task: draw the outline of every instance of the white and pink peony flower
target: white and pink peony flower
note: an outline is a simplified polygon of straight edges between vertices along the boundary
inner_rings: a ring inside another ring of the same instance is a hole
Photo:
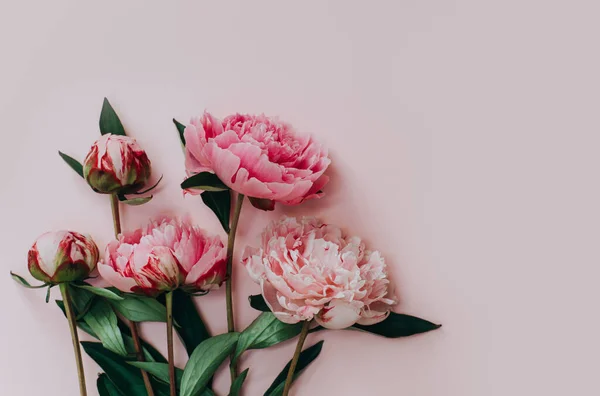
[[[228,187],[237,192],[253,198],[264,199],[291,205],[296,205],[307,199],[316,198],[324,195],[321,190],[329,179],[324,173],[330,163],[327,150],[310,137],[298,134],[289,124],[261,115],[257,116],[236,114],[228,117],[221,121],[206,112],[202,117],[194,118],[184,131],[185,141],[186,168],[188,176],[203,172],[215,173]]]
[[[290,323],[314,319],[324,327],[332,329],[343,329],[356,323],[366,325],[378,323],[387,317],[396,300],[391,292],[384,259],[378,251],[367,250],[359,237],[345,237],[340,228],[323,223],[314,218],[299,219],[286,217],[268,226],[263,233],[260,248],[247,247],[242,261],[253,280],[261,285],[263,297],[273,313],[283,322]]]
[[[99,251],[91,237],[76,232],[66,231],[56,231],[42,234],[35,242],[28,253],[28,269],[33,277],[45,283],[54,283],[69,282],[84,279],[95,269],[99,258]]]
[[[153,221],[144,228],[132,232],[119,235],[119,239],[111,242],[106,246],[105,258],[98,266],[99,272],[106,281],[124,292],[141,292],[150,296],[182,287],[189,291],[198,291],[218,288],[226,278],[226,251],[223,243],[219,237],[210,235],[200,228],[192,225],[187,221],[181,221],[170,219],[164,219],[160,221]]]
[[[100,193],[111,193],[123,192],[132,193],[144,186],[151,174],[151,164],[145,152],[138,144],[135,139],[126,136],[105,134],[94,143],[86,157],[83,165],[84,177],[93,190]]]

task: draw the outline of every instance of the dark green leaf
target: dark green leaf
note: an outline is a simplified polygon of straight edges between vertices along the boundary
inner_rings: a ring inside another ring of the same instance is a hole
[[[398,314],[392,312],[385,320],[376,324],[367,326],[356,324],[353,327],[357,329],[390,338],[394,338],[410,336],[416,334],[428,332],[439,328],[442,326],[416,317],[403,314]]]
[[[189,355],[191,355],[196,348],[201,342],[210,337],[208,330],[202,320],[192,297],[191,297],[181,290],[176,290],[173,294],[173,316],[174,320],[178,325],[176,329]],[[159,297],[159,301],[164,305],[164,295]]]
[[[227,233],[229,233],[230,229],[229,225],[231,204],[231,193],[228,189],[223,191],[205,191],[200,195],[203,201],[213,212],[217,217],[222,226]]]
[[[324,341],[321,341],[301,352],[298,361],[296,368],[294,371],[294,380],[298,377],[303,370],[315,359],[319,356]],[[265,396],[279,396],[283,394],[286,379],[291,363],[291,359],[290,361],[279,374],[264,395]]]
[[[188,178],[181,183],[181,188],[184,189],[192,188],[207,191],[222,191],[230,189],[214,174],[207,172],[203,172],[194,175]]]
[[[149,197],[128,198],[122,195],[118,196],[120,202],[131,206],[137,206],[142,205],[150,201],[153,197],[152,195],[148,196]]]
[[[268,347],[290,339],[300,334],[302,327],[302,323],[290,324],[283,323],[275,317],[275,315],[269,312],[264,312],[255,319],[240,335],[234,355],[234,360],[237,360],[242,353],[249,349],[259,349]]]
[[[77,284],[73,283],[72,285],[78,288],[83,289],[89,291],[94,294],[98,295],[107,299],[119,301],[124,299],[118,295],[118,294],[112,291],[105,288],[100,288],[85,284]]]
[[[253,295],[249,296],[249,300],[251,307],[259,311],[264,312],[271,312],[262,295],[258,294],[260,295]]]
[[[106,348],[114,352],[125,357],[128,353],[125,347],[121,332],[118,326],[118,322],[117,317],[108,302],[102,299],[96,299],[89,310],[84,316],[83,319],[87,325],[91,328]]]
[[[160,380],[168,384],[170,383],[169,370],[169,363],[145,362],[141,362],[133,361],[128,364],[130,364],[143,370],[154,376]],[[176,385],[179,390],[181,380],[183,374],[183,370],[176,367],[175,369],[176,379]]]
[[[104,374],[100,374],[97,380],[97,388],[100,396],[127,396],[122,394],[110,380],[107,375],[103,373]]]
[[[181,383],[181,396],[198,396],[206,386],[221,363],[227,358],[234,348],[239,337],[239,333],[225,333],[208,339],[202,342],[193,352],[185,368]]]
[[[48,303],[49,303],[51,292],[51,288],[52,290],[53,285],[49,285],[51,286],[48,286],[45,298],[45,302]]]
[[[275,207],[275,201],[267,199],[263,199],[251,197],[249,197],[249,200],[254,207],[261,210],[266,211],[273,211]]]
[[[242,387],[248,373],[249,369],[246,369],[239,375],[231,385],[229,396],[239,396]]]
[[[156,183],[152,186],[144,190],[136,192],[132,192],[131,194],[139,195],[142,194],[149,192],[155,188],[156,188],[163,178],[163,175],[161,175],[161,176]]]
[[[106,349],[100,343],[92,342],[80,342],[85,351],[104,371],[115,386],[123,395],[130,396],[146,396],[147,394],[142,376],[140,370],[132,366],[122,357]],[[156,396],[168,396],[169,392],[168,387],[163,384],[157,382],[153,382],[153,388]]]
[[[81,318],[77,322],[78,327],[85,332],[91,336],[97,339],[99,338],[97,336],[94,332]],[[66,318],[66,313],[64,305],[64,302],[61,300],[55,300],[56,303],[61,310],[65,316]]]
[[[186,143],[184,135],[185,125],[182,124],[175,119],[173,117],[173,122],[175,125],[178,131],[181,143],[184,147],[186,144]]]
[[[11,271],[10,274],[13,280],[22,286],[31,289],[39,289],[48,286],[48,284],[46,283],[36,286],[32,286],[26,279],[19,275]]]
[[[103,105],[100,117],[99,123],[100,131],[102,135],[108,134],[121,135],[126,135],[124,128],[118,116],[109,102],[106,97],[104,98]]]
[[[160,303],[154,298],[138,295],[126,293],[121,294],[122,300],[117,301],[113,300],[110,301],[114,308],[127,319],[136,322],[166,322],[166,311],[165,306]]]
[[[83,178],[84,178],[83,170],[83,166],[80,162],[73,158],[59,151],[60,152],[58,152],[61,157],[77,174]]]
[[[71,297],[71,301],[77,318],[78,320],[82,318],[88,311],[96,295],[88,290],[76,287],[75,288],[73,284],[69,284],[69,292]]]

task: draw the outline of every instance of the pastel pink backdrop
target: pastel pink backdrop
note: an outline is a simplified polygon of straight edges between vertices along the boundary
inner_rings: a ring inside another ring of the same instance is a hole
[[[326,198],[294,208],[280,208],[267,217],[248,206],[241,217],[239,248],[254,240],[269,218],[283,214],[314,214],[365,237],[372,247],[382,250],[389,263],[402,301],[397,310],[444,323],[443,330],[397,341],[342,330],[309,336],[308,345],[325,338],[323,353],[295,385],[295,395],[424,395],[470,396],[599,394],[597,357],[600,353],[598,303],[599,156],[600,60],[597,49],[599,4],[590,1],[522,0],[493,1],[455,0],[365,2],[361,1],[209,1],[27,1],[0,4],[0,65],[1,267],[0,395],[77,396],[74,365],[67,325],[53,303],[45,305],[43,292],[20,289],[7,275],[10,268],[25,273],[26,252],[34,238],[46,230],[67,228],[90,233],[103,246],[112,236],[108,197],[95,194],[57,157],[58,149],[81,159],[98,134],[97,119],[103,96],[110,98],[131,136],[136,137],[152,159],[156,177],[164,173],[164,181],[152,204],[124,210],[124,228],[133,228],[159,212],[190,213],[196,221],[216,232],[221,228],[211,212],[196,197],[183,198],[178,185],[184,176],[183,157],[171,117],[184,121],[206,108],[220,116],[236,111],[277,114],[330,146],[333,163]],[[293,352],[293,342],[273,349],[251,352],[241,365],[251,367],[246,395],[261,395]],[[235,307],[239,326],[248,325],[257,314],[247,305],[246,296],[259,290],[237,264]],[[214,333],[226,330],[223,291],[199,299],[200,308]],[[151,323],[142,331],[164,352],[163,326]],[[95,395],[96,364],[84,357],[90,394]],[[215,387],[223,395],[229,381],[222,371]],[[180,345],[175,353],[181,365],[185,355]]]

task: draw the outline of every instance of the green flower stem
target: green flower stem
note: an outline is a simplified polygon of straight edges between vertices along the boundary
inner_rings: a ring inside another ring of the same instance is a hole
[[[231,219],[230,231],[228,235],[227,256],[226,283],[226,298],[227,318],[228,332],[235,332],[234,315],[232,289],[232,272],[235,237],[244,198],[244,194],[238,194],[234,214],[232,220]],[[237,375],[237,365],[233,361],[233,353],[232,355],[230,369],[230,373],[232,384]]]
[[[175,369],[174,360],[173,337],[173,320],[172,316],[173,296],[173,291],[166,293],[167,326],[167,332],[168,354],[169,371],[170,387],[170,396],[176,396],[176,384]]]
[[[111,194],[111,205],[115,238],[121,233],[121,228],[119,206],[119,201],[116,194]],[[130,321],[129,325],[134,343],[137,360],[141,362],[145,361],[144,355],[141,344],[139,334],[138,327],[136,322]],[[148,396],[154,396],[151,382],[148,373],[140,369]]]
[[[293,358],[289,369],[284,387],[283,396],[287,396],[290,390],[294,376],[299,357],[302,350],[303,345],[308,334],[310,326],[310,321],[306,320],[308,321],[304,321],[303,326],[301,331]]]
[[[62,295],[66,314],[69,324],[75,357],[77,367],[79,383],[80,393],[81,396],[87,396],[84,371],[77,329],[76,319],[74,314],[70,295],[68,287],[69,287],[68,283],[60,283],[59,287]]]

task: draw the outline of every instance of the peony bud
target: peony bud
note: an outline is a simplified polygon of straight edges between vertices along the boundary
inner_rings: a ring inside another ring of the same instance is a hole
[[[95,268],[99,258],[98,249],[92,238],[75,232],[65,231],[57,231],[43,234],[38,238],[29,251],[28,256],[28,269],[33,277],[45,283],[60,283],[81,280],[87,277]]]
[[[99,193],[111,194],[116,193],[132,193],[140,189],[147,181],[151,174],[151,164],[146,154],[133,138],[118,135],[106,134],[95,142],[84,160],[84,177],[93,190]]]

